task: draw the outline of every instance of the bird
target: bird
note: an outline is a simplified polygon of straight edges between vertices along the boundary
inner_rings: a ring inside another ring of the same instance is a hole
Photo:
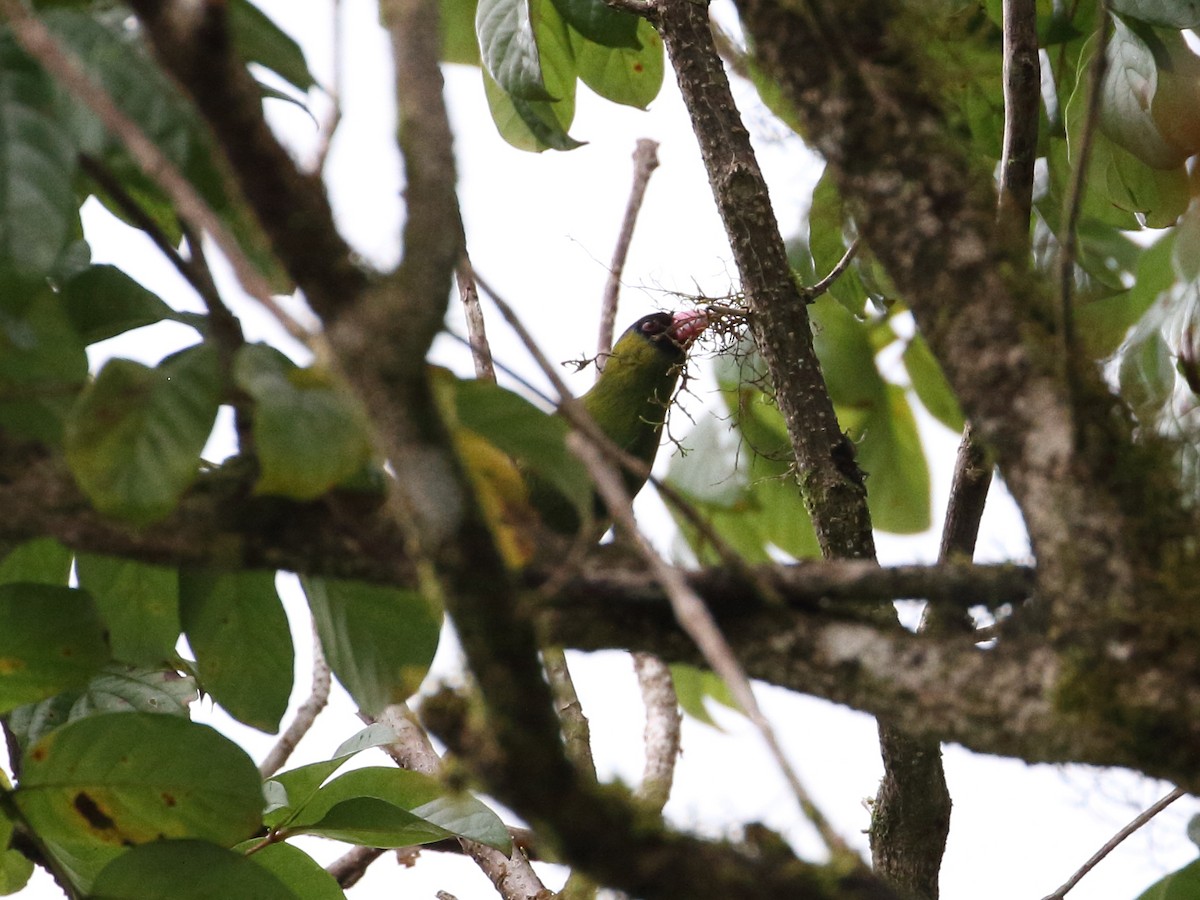
[[[457,402],[450,395],[445,409],[454,426],[452,430],[457,448],[503,556],[512,568],[520,568],[563,538],[599,539],[608,528],[606,510],[598,496],[593,495],[590,511],[577,491],[574,501],[562,491],[562,480],[547,477],[546,470],[524,462],[518,445],[531,439],[516,419],[519,414],[535,418],[523,420],[530,430],[550,440],[565,437],[569,426],[561,408],[548,418],[528,404],[512,408],[513,398],[499,396],[497,386],[458,381],[446,371],[438,381],[451,395],[457,390]],[[651,467],[657,454],[667,413],[692,343],[709,327],[709,316],[700,310],[660,312],[641,317],[622,333],[607,356],[597,381],[578,401],[612,444]],[[646,474],[622,470],[627,493],[632,497],[645,485]],[[477,398],[472,404],[463,404],[464,390]],[[498,412],[501,400],[505,401],[505,409]],[[570,455],[559,445],[560,455]]]
[[[641,317],[624,331],[603,361],[602,371],[594,385],[579,398],[580,403],[605,436],[621,450],[645,464],[647,472],[656,458],[666,417],[691,346],[710,324],[707,314],[697,309],[674,312],[658,312]],[[530,502],[546,526],[563,535],[575,535],[583,525],[575,507],[540,479],[530,477]],[[645,472],[635,472],[622,468],[625,487],[630,497],[636,496],[647,480]],[[595,515],[601,533],[606,530],[603,504],[596,498]]]

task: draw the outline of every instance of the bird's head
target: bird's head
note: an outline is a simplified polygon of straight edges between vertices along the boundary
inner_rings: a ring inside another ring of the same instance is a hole
[[[636,335],[647,341],[673,360],[682,360],[689,346],[709,325],[708,314],[697,310],[687,310],[674,313],[659,312],[645,316],[635,322],[626,332],[618,342],[618,346],[626,337]]]

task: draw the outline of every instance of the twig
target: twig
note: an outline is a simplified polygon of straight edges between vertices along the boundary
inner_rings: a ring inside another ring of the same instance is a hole
[[[645,708],[644,746],[645,758],[642,781],[637,791],[638,796],[653,810],[660,813],[670,796],[681,742],[681,715],[670,669],[659,657],[645,653],[633,653],[633,662]]]
[[[636,548],[667,595],[679,624],[697,646],[708,663],[729,688],[733,697],[751,722],[759,731],[785,777],[805,816],[813,825],[834,857],[858,859],[856,855],[819,810],[786,757],[771,725],[759,707],[748,678],[703,602],[687,582],[682,572],[664,561],[639,530],[633,516],[630,498],[617,471],[604,459],[599,449],[577,432],[567,436],[567,445],[585,464],[615,523],[624,528]]]
[[[602,300],[596,363],[596,379],[602,375],[604,366],[612,348],[621,279],[636,223],[650,178],[659,164],[657,153],[658,142],[643,138],[638,140],[633,154],[634,176],[624,216],[615,247]]]
[[[809,287],[802,287],[800,293],[805,302],[812,302],[826,292],[846,270],[856,254],[859,246],[859,239],[854,238],[837,264],[822,278],[815,284]]]
[[[474,272],[469,256],[464,250],[456,267],[455,273],[460,299],[463,306],[468,335],[468,344],[471,350],[476,375],[478,379],[496,382],[495,368],[486,333],[485,323],[479,299]]]
[[[331,36],[333,55],[333,83],[328,94],[332,105],[326,121],[322,124],[315,159],[314,171],[319,172],[324,171],[333,140],[342,118],[342,98],[344,90],[344,28],[341,0],[333,0],[331,12]]]
[[[1038,112],[1041,99],[1040,66],[1036,28],[1036,0],[1003,0],[1003,69],[1005,114],[998,203],[1002,217],[1011,219],[1013,226],[1027,230],[1031,210],[1038,131]]]
[[[1176,788],[1141,813],[1120,830],[1077,870],[1064,884],[1047,896],[1043,900],[1060,900],[1086,875],[1121,843],[1175,801],[1186,795],[1186,791]]]
[[[313,663],[310,695],[297,711],[294,719],[258,767],[264,779],[272,775],[282,767],[303,737],[311,728],[316,718],[328,703],[331,684],[331,674],[319,637],[314,624],[313,629]]]
[[[514,847],[511,859],[495,849],[461,837],[459,841],[464,852],[471,857],[492,882],[500,896],[506,900],[538,900],[546,890],[522,849]],[[360,718],[366,722],[377,721],[388,726],[398,737],[395,741],[381,748],[402,768],[437,777],[442,767],[442,762],[427,734],[407,704],[402,703],[389,706],[375,719],[360,713]]]
[[[1059,234],[1058,277],[1058,310],[1064,371],[1068,378],[1068,387],[1073,367],[1071,361],[1075,345],[1073,309],[1074,267],[1077,245],[1077,226],[1082,206],[1082,202],[1094,133],[1098,123],[1103,83],[1108,67],[1107,52],[1110,30],[1110,22],[1107,2],[1101,2],[1097,16],[1095,52],[1089,67],[1086,112],[1072,168],[1071,178],[1064,198],[1062,222]]]
[[[370,864],[386,853],[386,849],[362,846],[355,846],[326,867],[326,871],[336,880],[339,886],[344,890],[354,885],[362,878]]]
[[[313,336],[275,301],[269,284],[247,257],[230,231],[189,182],[133,120],[120,109],[106,89],[94,82],[77,56],[63,46],[40,21],[17,0],[0,0],[0,12],[4,13],[23,48],[32,56],[76,98],[84,103],[125,146],[137,164],[172,200],[180,216],[198,229],[209,233],[227,258],[244,291],[270,311],[293,338],[308,344]]]

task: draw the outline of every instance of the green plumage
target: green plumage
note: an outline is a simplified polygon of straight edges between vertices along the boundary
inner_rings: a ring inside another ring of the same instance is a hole
[[[650,466],[656,457],[667,412],[686,359],[687,347],[707,325],[707,320],[701,312],[657,313],[641,318],[624,332],[615,344],[598,381],[581,399],[582,404],[608,438],[625,451]],[[530,479],[531,502],[547,526],[560,533],[575,534],[581,526],[576,510],[549,486]],[[646,478],[625,470],[625,485],[631,496],[643,488]],[[603,506],[597,498],[597,520],[603,521]]]

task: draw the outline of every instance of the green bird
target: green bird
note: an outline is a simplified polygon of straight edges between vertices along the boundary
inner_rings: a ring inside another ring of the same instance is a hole
[[[667,412],[683,369],[689,347],[710,324],[705,312],[690,310],[673,313],[659,312],[642,317],[627,329],[615,343],[598,380],[579,400],[605,435],[621,449],[651,467],[657,455]],[[539,479],[529,479],[531,504],[547,527],[562,534],[574,535],[582,525],[576,510],[559,494]],[[646,482],[645,476],[623,469],[625,486],[631,497],[637,494]],[[602,524],[605,517],[604,505],[596,498],[596,520]]]

